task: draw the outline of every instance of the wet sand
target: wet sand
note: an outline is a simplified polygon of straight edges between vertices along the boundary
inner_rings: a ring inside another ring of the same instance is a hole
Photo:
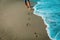
[[[47,37],[46,29],[45,31],[46,26],[43,21],[42,18],[33,14],[31,13],[33,12],[29,12],[24,3],[25,2],[19,1],[9,1],[5,2],[7,1],[3,2],[5,0],[1,1],[0,6],[1,4],[0,9],[0,40],[49,40],[48,35]]]

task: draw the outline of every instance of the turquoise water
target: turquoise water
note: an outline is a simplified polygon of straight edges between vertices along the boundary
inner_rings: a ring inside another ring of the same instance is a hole
[[[34,14],[38,16],[41,16],[43,19],[46,26],[47,24],[47,29],[46,27],[47,33],[48,35],[51,40],[60,40],[60,0],[34,0],[32,1],[38,3],[33,7],[34,9]]]

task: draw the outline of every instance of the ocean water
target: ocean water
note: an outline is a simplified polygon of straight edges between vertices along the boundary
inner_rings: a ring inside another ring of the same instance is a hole
[[[34,0],[32,1],[38,3],[33,7],[34,11],[34,14],[38,16],[41,16],[44,21],[45,25],[47,25],[46,30],[48,35],[51,40],[60,40],[60,0]]]

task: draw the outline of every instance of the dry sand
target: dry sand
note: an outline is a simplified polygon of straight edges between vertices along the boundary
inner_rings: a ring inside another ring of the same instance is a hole
[[[12,0],[14,1],[10,0],[11,1],[3,0],[2,1],[0,0],[0,36],[0,40],[49,40],[49,39],[46,32],[45,27],[46,29],[46,25],[44,25],[44,23],[41,17],[39,17],[33,14],[30,13],[32,12],[29,12],[25,6],[24,2],[18,0],[16,1]]]

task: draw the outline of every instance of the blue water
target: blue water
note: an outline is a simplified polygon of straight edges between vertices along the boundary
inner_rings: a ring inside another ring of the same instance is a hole
[[[32,1],[38,3],[33,7],[34,9],[34,14],[38,16],[41,16],[44,21],[45,25],[47,25],[46,30],[48,35],[51,40],[60,40],[60,0],[34,0]]]

